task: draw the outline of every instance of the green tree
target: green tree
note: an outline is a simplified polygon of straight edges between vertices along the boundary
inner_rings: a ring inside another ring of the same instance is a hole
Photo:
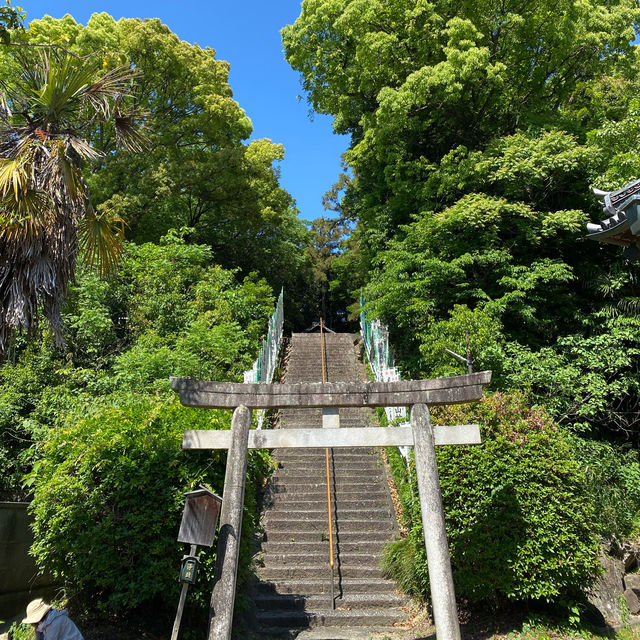
[[[181,452],[181,433],[188,428],[230,428],[230,413],[182,408],[169,385],[169,375],[238,381],[255,358],[274,305],[273,293],[265,281],[254,276],[242,277],[215,264],[211,247],[186,243],[183,232],[171,232],[158,244],[125,242],[119,269],[106,280],[89,267],[81,267],[63,309],[65,350],[55,348],[47,336],[29,342],[18,336],[13,362],[0,367],[0,495],[4,499],[33,497],[36,537],[34,552],[41,566],[59,576],[83,606],[125,615],[136,608],[163,604],[162,612],[173,611],[179,585],[175,579],[181,551],[175,540],[185,491],[204,481],[220,493],[226,456]],[[268,454],[251,455],[240,580],[248,579],[251,553],[250,532],[255,523],[254,490],[262,484],[268,465]],[[198,615],[205,614],[215,556],[209,553],[196,597]]]
[[[228,82],[229,62],[217,59],[215,50],[184,42],[158,19],[113,19],[109,14],[94,14],[84,27],[68,15],[61,19],[46,18],[32,21],[23,37],[28,43],[45,43],[64,38],[69,49],[81,55],[100,50],[106,70],[121,64],[134,66],[141,74],[134,97],[135,108],[144,114],[144,125],[151,142],[146,153],[126,156],[111,153],[115,140],[114,129],[101,125],[93,130],[93,140],[105,154],[95,160],[85,176],[99,210],[115,211],[128,225],[127,237],[136,242],[156,242],[172,228],[189,227],[192,231],[188,241],[211,246],[218,264],[229,269],[240,267],[245,276],[255,270],[277,290],[285,286],[288,304],[303,299],[310,280],[310,266],[302,248],[306,240],[306,231],[291,196],[280,186],[278,163],[284,158],[284,147],[267,139],[247,141],[252,131],[252,122],[235,100]],[[296,303],[286,310],[291,317],[296,311]]]
[[[309,243],[305,250],[311,261],[316,292],[316,303],[321,317],[334,329],[344,320],[335,313],[339,309],[333,303],[333,298],[329,298],[330,283],[333,277],[333,268],[336,260],[340,254],[344,237],[347,230],[342,222],[338,219],[331,219],[322,217],[314,220],[310,224],[310,236]]]
[[[482,149],[494,138],[515,133],[519,128],[558,122],[558,110],[569,102],[578,86],[606,71],[629,49],[639,12],[635,2],[624,0],[607,4],[591,0],[578,5],[568,0],[559,4],[543,0],[524,5],[514,2],[429,3],[416,0],[375,1],[353,0],[306,0],[297,21],[282,31],[287,60],[302,75],[302,82],[314,111],[333,114],[335,131],[352,135],[351,149],[346,154],[346,163],[357,171],[353,186],[360,202],[356,213],[369,235],[364,246],[374,254],[412,214],[453,204],[457,191],[432,178],[445,156],[459,145],[475,150]]]
[[[11,35],[14,31],[23,29],[23,22],[26,17],[26,12],[19,6],[14,7],[10,5],[10,0],[6,0],[6,6],[0,7],[0,39],[4,44],[8,44],[11,40]]]

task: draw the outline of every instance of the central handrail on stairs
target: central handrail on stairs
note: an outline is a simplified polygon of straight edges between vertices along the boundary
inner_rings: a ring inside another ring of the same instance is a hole
[[[331,572],[331,601],[332,609],[335,609],[334,582],[334,560],[333,537],[332,509],[331,492],[331,483],[329,459],[329,447],[325,448],[326,471],[327,493],[328,519],[330,555],[329,559]],[[320,330],[322,377],[323,384],[327,382],[326,377],[326,354],[324,340],[324,330],[322,317],[320,319]]]

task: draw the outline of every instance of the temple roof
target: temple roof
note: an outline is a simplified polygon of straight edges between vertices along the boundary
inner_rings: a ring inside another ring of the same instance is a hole
[[[587,238],[625,247],[624,255],[629,259],[634,260],[640,257],[640,180],[635,180],[619,190],[608,192],[594,189],[594,194],[602,200],[604,213],[608,216],[598,223],[587,223]]]

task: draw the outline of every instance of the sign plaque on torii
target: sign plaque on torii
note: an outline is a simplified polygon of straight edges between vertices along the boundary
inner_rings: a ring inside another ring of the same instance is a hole
[[[231,633],[247,461],[249,448],[371,447],[413,445],[431,591],[434,622],[438,640],[461,640],[435,453],[435,445],[463,445],[480,444],[479,425],[435,426],[431,424],[428,406],[464,403],[481,399],[484,385],[490,383],[491,371],[425,380],[409,380],[390,382],[352,382],[281,384],[212,382],[183,378],[171,378],[172,388],[179,393],[181,404],[193,407],[234,409],[231,431],[203,430],[184,432],[183,449],[228,449],[217,557],[210,613],[208,640],[229,640]],[[252,409],[291,408],[383,407],[387,406],[411,406],[411,427],[377,428],[250,430]]]

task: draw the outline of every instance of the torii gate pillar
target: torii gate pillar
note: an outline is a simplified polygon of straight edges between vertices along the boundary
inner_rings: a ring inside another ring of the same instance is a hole
[[[227,640],[231,633],[236,590],[237,570],[245,491],[245,481],[248,457],[248,439],[252,416],[252,411],[242,404],[234,410],[231,428],[232,439],[227,458],[217,551],[217,558],[214,576],[214,583],[210,605],[208,640]]]
[[[461,640],[460,632],[447,537],[442,499],[435,452],[435,440],[428,407],[424,404],[415,404],[411,410],[411,422],[414,433],[414,451],[417,481],[428,566],[434,620],[438,640]]]

